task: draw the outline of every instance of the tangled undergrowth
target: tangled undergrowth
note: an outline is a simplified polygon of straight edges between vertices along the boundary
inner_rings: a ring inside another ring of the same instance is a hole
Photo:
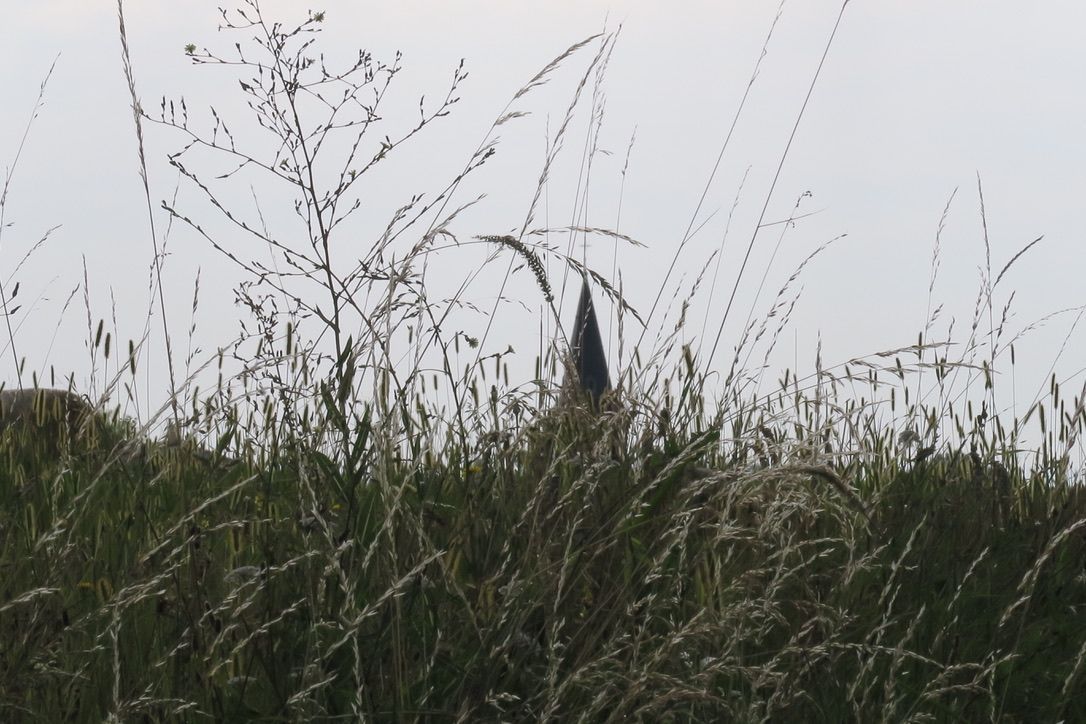
[[[479,338],[451,328],[448,314],[469,302],[427,296],[427,265],[467,204],[446,210],[460,183],[493,155],[495,129],[524,115],[516,104],[585,47],[597,49],[551,144],[534,200],[519,235],[477,234],[476,242],[524,262],[542,294],[541,312],[559,317],[550,263],[570,270],[616,302],[618,314],[640,319],[618,290],[568,252],[524,241],[551,232],[528,228],[583,89],[602,77],[614,39],[603,35],[572,46],[519,91],[455,178],[438,195],[399,207],[366,255],[337,255],[333,238],[356,209],[354,182],[449,112],[465,73],[457,68],[448,94],[403,137],[386,136],[365,157],[367,134],[382,118],[358,97],[382,99],[399,67],[362,53],[346,70],[330,71],[309,54],[321,12],[294,29],[267,22],[251,0],[225,26],[254,35],[237,59],[187,47],[195,62],[253,72],[241,86],[272,149],[264,159],[218,113],[203,131],[182,102],[164,101],[154,118],[139,105],[126,41],[123,49],[143,163],[144,122],[180,134],[184,146],[168,159],[233,232],[260,243],[250,255],[167,203],[168,217],[209,242],[247,276],[236,291],[250,328],[228,352],[244,370],[205,393],[176,376],[167,325],[171,402],[139,422],[100,409],[57,441],[48,437],[58,420],[31,418],[0,431],[0,721],[60,721],[1086,721],[1086,493],[1070,459],[1086,419],[1082,397],[1061,405],[1058,388],[1007,427],[996,416],[991,380],[1004,325],[977,333],[995,284],[980,296],[965,359],[948,363],[926,328],[917,345],[798,378],[787,372],[772,395],[758,393],[761,370],[745,373],[738,361],[759,339],[774,344],[788,318],[788,281],[767,317],[745,328],[722,393],[690,347],[665,334],[659,349],[636,350],[598,406],[554,383],[567,351],[549,340],[531,386],[489,382]],[[304,234],[279,236],[228,205],[222,186],[255,167],[293,187]],[[107,385],[116,403],[135,387],[146,333]],[[186,155],[196,148],[225,155],[237,170],[211,179],[194,172]],[[1040,421],[1042,445],[1033,459],[1022,454],[1021,432],[1031,416]],[[321,153],[347,153],[332,179],[311,173]],[[632,242],[630,238],[583,224],[564,231]],[[90,348],[109,362],[110,339],[99,326]],[[963,395],[962,370],[985,388]],[[270,249],[284,266],[271,270],[260,257]],[[158,418],[172,417],[169,434],[155,435]],[[165,255],[155,235],[155,280]]]

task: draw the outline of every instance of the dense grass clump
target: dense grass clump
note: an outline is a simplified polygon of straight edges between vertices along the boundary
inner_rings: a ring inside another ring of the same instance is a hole
[[[738,362],[762,338],[772,346],[789,318],[788,281],[765,319],[747,325],[721,390],[693,347],[677,343],[689,305],[657,349],[627,349],[630,364],[586,393],[557,379],[578,369],[561,326],[552,263],[615,303],[623,349],[622,320],[641,319],[610,281],[550,243],[527,243],[554,230],[528,228],[585,87],[601,80],[615,37],[601,36],[573,45],[518,92],[459,173],[439,193],[399,206],[370,248],[336,246],[358,208],[355,183],[448,113],[466,73],[458,66],[445,99],[420,109],[417,127],[367,146],[399,64],[362,54],[345,69],[330,70],[312,48],[322,12],[293,28],[266,22],[253,0],[223,21],[250,43],[227,59],[190,45],[193,62],[248,74],[240,85],[258,122],[244,135],[218,114],[202,129],[183,101],[164,101],[153,117],[137,101],[132,63],[123,44],[142,162],[145,122],[184,140],[169,160],[229,234],[164,203],[169,218],[211,244],[244,274],[236,299],[248,315],[241,338],[212,357],[220,372],[210,393],[176,369],[159,277],[165,259],[155,230],[154,294],[165,332],[170,390],[164,408],[137,421],[86,397],[76,423],[42,408],[0,431],[0,721],[1086,721],[1086,495],[1069,458],[1086,420],[1082,398],[1059,405],[1058,388],[1006,428],[995,413],[992,377],[1003,328],[993,326],[991,283],[978,304],[965,359],[949,363],[927,329],[916,345],[833,368],[799,379],[787,371],[774,394],[760,393],[762,369],[747,373]],[[452,230],[468,203],[446,209],[460,184],[492,156],[498,127],[525,115],[518,104],[574,54],[597,48],[551,144],[525,224],[517,235],[477,234],[461,243]],[[428,268],[441,251],[486,247],[484,268],[504,254],[525,266],[558,339],[544,338],[531,385],[509,385],[502,351],[483,356],[487,335],[454,328],[469,280],[450,299],[429,294]],[[289,189],[300,232],[269,231],[249,176],[255,168]],[[147,332],[105,386],[117,405],[134,400]],[[1022,455],[1020,433],[1032,415],[1040,419],[1043,442],[1035,458]],[[230,206],[230,183],[239,180],[258,206],[252,217]],[[193,149],[227,160],[232,171],[202,177]],[[632,243],[627,236],[583,224],[562,231]],[[100,325],[89,348],[109,362],[110,338]],[[977,340],[983,305],[989,313],[988,355]],[[979,395],[955,385],[961,372],[985,383]]]
[[[1076,601],[1086,600],[1086,499],[1079,486],[967,454],[949,454],[852,478],[852,467],[812,453],[805,439],[777,440],[768,451],[758,430],[724,441],[717,430],[664,429],[625,407],[597,416],[581,408],[557,409],[518,423],[505,416],[469,453],[422,438],[425,453],[412,460],[394,453],[374,410],[359,419],[357,460],[339,462],[308,446],[304,435],[242,462],[187,446],[155,445],[104,467],[98,454],[73,447],[60,465],[27,460],[0,476],[3,532],[2,700],[6,718],[91,721],[108,717],[172,720],[422,719],[427,720],[903,720],[1076,720],[1082,716],[1083,633]]]

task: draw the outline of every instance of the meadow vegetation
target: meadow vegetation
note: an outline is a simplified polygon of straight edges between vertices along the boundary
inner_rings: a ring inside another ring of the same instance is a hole
[[[253,0],[223,17],[242,43],[228,59],[190,45],[192,59],[237,74],[257,124],[243,133],[218,113],[202,126],[179,99],[145,113],[125,54],[142,159],[145,124],[164,126],[183,140],[170,162],[233,231],[228,242],[187,211],[164,203],[166,214],[212,244],[243,274],[237,297],[249,314],[242,337],[210,361],[239,360],[243,371],[204,391],[170,368],[170,402],[149,419],[131,420],[115,411],[141,368],[138,342],[87,423],[52,447],[34,444],[56,417],[30,416],[0,431],[0,721],[1086,721],[1086,493],[1072,460],[1086,416],[1083,396],[1064,399],[1057,384],[1019,420],[1003,421],[995,411],[993,370],[1012,349],[991,313],[993,283],[987,284],[962,358],[951,361],[929,327],[912,346],[799,375],[787,370],[767,394],[738,362],[757,339],[775,340],[787,318],[787,287],[771,313],[747,327],[724,385],[674,333],[617,372],[599,404],[559,389],[569,359],[565,333],[548,345],[531,386],[503,384],[501,358],[483,358],[476,336],[447,326],[449,309],[470,300],[427,297],[427,264],[455,234],[457,185],[493,154],[495,129],[518,118],[518,102],[565,62],[590,56],[547,163],[610,54],[614,38],[605,34],[574,45],[522,88],[459,173],[437,195],[409,199],[365,253],[337,254],[336,236],[357,210],[353,185],[450,111],[465,71],[456,68],[449,93],[400,136],[371,130],[398,67],[362,53],[346,69],[328,70],[318,48],[319,12],[295,28],[269,23]],[[520,235],[474,239],[533,275],[544,312],[558,316],[551,281],[556,267],[587,278],[629,318],[637,314],[607,279],[531,234],[534,203]],[[264,174],[292,194],[304,234],[278,234],[229,204],[232,181],[248,189],[250,173]],[[233,174],[201,176],[197,152],[227,160]],[[1027,424],[1040,425],[1042,444],[1033,456],[1019,450]]]

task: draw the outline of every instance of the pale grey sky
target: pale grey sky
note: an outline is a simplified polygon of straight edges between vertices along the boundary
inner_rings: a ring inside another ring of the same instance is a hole
[[[1046,237],[1021,259],[996,291],[997,311],[1014,291],[1012,333],[1050,312],[1086,303],[1082,281],[1085,236],[1080,209],[1086,193],[1086,48],[1081,41],[1086,9],[1080,2],[885,1],[850,2],[768,207],[767,222],[786,218],[804,191],[800,212],[818,211],[785,234],[754,316],[766,313],[778,288],[802,259],[825,241],[847,234],[812,262],[801,278],[804,291],[774,361],[810,372],[819,335],[827,364],[914,342],[925,321],[932,249],[943,208],[956,188],[942,240],[943,255],[933,301],[944,304],[942,324],[956,317],[954,338],[966,338],[985,259],[976,177],[983,179],[993,273],[1032,239]],[[377,227],[408,193],[435,191],[465,161],[516,89],[569,45],[606,27],[623,26],[605,80],[606,107],[599,145],[609,153],[594,161],[587,224],[618,229],[649,246],[620,249],[618,263],[630,303],[646,314],[707,180],[777,9],[773,2],[499,2],[494,0],[366,3],[329,0],[323,42],[336,53],[368,48],[381,58],[400,48],[405,56],[393,103],[409,119],[421,93],[436,99],[461,57],[470,73],[452,117],[400,157],[370,193]],[[10,187],[2,239],[3,278],[47,229],[61,225],[18,274],[23,304],[38,298],[15,337],[29,369],[54,368],[90,385],[82,291],[62,315],[66,297],[81,281],[86,257],[93,319],[110,316],[114,298],[122,343],[142,332],[151,249],[126,89],[120,63],[115,3],[102,0],[43,0],[7,6],[1,26],[0,168],[10,168],[40,84],[55,56],[60,56]],[[763,66],[698,219],[716,213],[689,244],[668,290],[688,290],[716,247],[748,166],[712,298],[703,285],[683,337],[700,345],[706,305],[711,338],[840,5],[837,1],[786,2]],[[187,97],[193,117],[210,104],[236,110],[235,77],[217,68],[192,67],[182,50],[187,42],[227,52],[236,38],[217,32],[219,0],[191,0],[182,5],[144,0],[125,7],[139,95],[150,109],[162,95]],[[484,192],[488,198],[455,228],[459,236],[508,233],[522,224],[541,166],[548,127],[553,131],[591,54],[579,54],[525,106],[533,115],[502,130],[500,152],[463,193],[463,201]],[[167,291],[173,332],[186,339],[195,270],[203,270],[197,340],[208,351],[237,331],[231,289],[237,274],[187,229],[173,229]],[[1016,344],[1015,399],[1031,401],[1053,361],[1067,397],[1082,386],[1086,336],[1072,311]],[[523,271],[507,292],[526,304],[501,312],[486,353],[513,344],[529,371],[538,335],[538,295]],[[714,365],[724,371],[782,227],[759,231],[746,278]],[[587,114],[582,111],[548,191],[548,225],[570,224]],[[147,140],[154,203],[173,195],[176,178],[162,160],[178,139],[150,127]],[[302,4],[281,0],[261,3],[267,14],[291,22],[305,17]],[[442,257],[460,275],[484,259],[480,248],[467,248]],[[589,264],[610,274],[612,246],[599,240],[586,252]],[[483,279],[469,296],[488,309],[497,287]],[[619,216],[620,169],[635,131]],[[178,207],[201,209],[190,189],[180,187]],[[16,382],[9,350],[0,360],[8,386]],[[463,317],[463,328],[481,333],[486,317]],[[651,319],[653,331],[674,322]]]

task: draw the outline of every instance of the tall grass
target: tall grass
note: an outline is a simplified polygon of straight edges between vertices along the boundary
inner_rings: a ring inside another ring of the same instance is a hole
[[[132,59],[125,58],[137,122],[161,124],[184,139],[169,161],[237,235],[214,236],[209,224],[169,202],[164,210],[216,248],[242,273],[237,295],[250,314],[246,335],[208,364],[235,357],[243,371],[205,392],[178,374],[171,382],[172,433],[156,439],[154,415],[139,424],[100,412],[97,436],[74,435],[57,455],[26,444],[39,431],[25,424],[0,433],[0,719],[30,721],[621,721],[1002,721],[1086,719],[1086,635],[1078,624],[1086,591],[1086,500],[1069,460],[1084,421],[1082,396],[1065,403],[1056,384],[1025,416],[1041,420],[1043,446],[1032,463],[1016,454],[1025,420],[1004,428],[994,404],[993,368],[1010,347],[995,316],[989,270],[962,359],[947,360],[950,346],[931,341],[935,315],[917,344],[835,366],[817,363],[806,378],[787,370],[769,393],[760,367],[745,367],[755,343],[775,344],[794,304],[791,275],[765,317],[747,322],[722,391],[713,386],[712,361],[665,331],[654,348],[639,346],[598,409],[558,394],[569,352],[566,332],[540,356],[536,383],[518,388],[501,381],[504,360],[446,322],[466,291],[443,303],[429,298],[427,275],[463,208],[455,192],[493,153],[496,129],[520,116],[519,102],[561,66],[587,58],[519,236],[480,234],[474,242],[525,266],[560,331],[561,288],[549,278],[549,262],[589,279],[627,315],[637,315],[615,285],[577,259],[534,240],[532,216],[575,112],[614,48],[607,34],[575,44],[518,91],[456,175],[434,196],[409,199],[364,254],[338,252],[337,235],[355,212],[353,187],[451,110],[465,71],[455,69],[448,93],[405,134],[374,140],[379,104],[393,88],[399,60],[383,63],[364,52],[344,70],[318,62],[320,13],[293,27],[270,23],[250,1],[223,20],[251,42],[229,57],[190,47],[193,60],[237,72],[263,138],[216,113],[202,128],[181,101],[163,101],[154,117],[138,105]],[[302,235],[277,232],[229,204],[228,184],[258,170],[292,193]],[[197,151],[225,156],[236,170],[222,179],[203,176],[188,158]],[[131,344],[113,389],[134,387],[139,350]],[[629,238],[574,221],[567,232]],[[979,410],[970,392],[973,377],[984,387]]]

